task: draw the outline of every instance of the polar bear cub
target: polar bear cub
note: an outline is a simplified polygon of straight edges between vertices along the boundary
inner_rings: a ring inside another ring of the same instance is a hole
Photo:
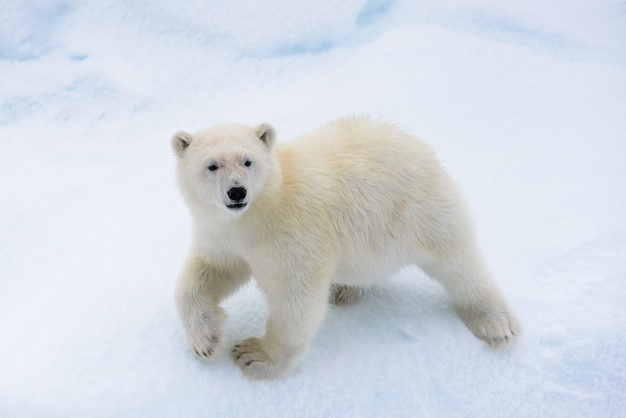
[[[519,327],[484,265],[474,240],[470,221],[457,188],[428,146],[389,123],[368,118],[346,118],[334,122],[297,140],[276,145],[274,128],[266,124],[252,127],[236,124],[221,125],[192,134],[180,131],[173,136],[172,144],[178,158],[177,175],[180,188],[192,215],[193,239],[191,252],[177,283],[176,294],[177,308],[191,348],[199,357],[214,358],[223,337],[224,313],[219,303],[254,276],[266,297],[269,308],[265,335],[236,342],[230,354],[246,376],[252,379],[276,378],[288,372],[301,360],[325,315],[328,301],[339,304],[353,302],[368,288],[380,282],[404,266],[417,265],[442,284],[450,296],[460,317],[476,336],[492,346],[506,346],[519,332]]]

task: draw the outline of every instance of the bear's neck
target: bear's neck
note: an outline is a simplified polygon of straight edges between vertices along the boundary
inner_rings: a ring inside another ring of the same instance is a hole
[[[267,174],[267,177],[264,185],[259,195],[255,200],[254,209],[255,212],[265,212],[269,210],[273,212],[273,208],[278,204],[280,204],[282,191],[283,177],[281,166],[279,161],[272,161],[271,168]],[[276,156],[273,157],[278,160]]]

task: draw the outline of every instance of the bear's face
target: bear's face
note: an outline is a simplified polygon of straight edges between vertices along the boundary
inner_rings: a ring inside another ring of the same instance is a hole
[[[268,172],[271,168],[272,151],[275,135],[274,129],[269,125],[263,124],[253,128],[242,125],[222,125],[199,132],[194,135],[184,132],[177,132],[172,139],[172,145],[178,157],[178,180],[184,196],[190,205],[205,211],[211,207],[217,207],[232,215],[238,215],[244,212],[263,188]]]

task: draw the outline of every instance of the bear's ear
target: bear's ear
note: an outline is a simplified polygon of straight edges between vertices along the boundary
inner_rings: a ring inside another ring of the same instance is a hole
[[[275,141],[276,133],[274,128],[270,124],[263,123],[254,128],[254,130],[258,138],[262,140],[268,147],[272,147]]]
[[[192,140],[192,135],[187,132],[183,131],[179,131],[173,135],[171,142],[172,142],[172,146],[178,157],[182,156],[184,151],[190,144]]]

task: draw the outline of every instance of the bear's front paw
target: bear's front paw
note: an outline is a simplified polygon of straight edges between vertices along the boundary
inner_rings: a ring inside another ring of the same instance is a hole
[[[221,318],[204,313],[195,318],[186,328],[188,342],[192,350],[199,357],[205,359],[213,359],[218,351],[220,341],[222,340]]]
[[[270,379],[278,377],[284,370],[274,361],[270,357],[266,352],[261,343],[260,339],[256,338],[250,338],[245,340],[236,342],[231,350],[231,355],[234,361],[241,369],[244,374],[250,379]]]
[[[517,337],[521,332],[521,328],[518,322],[505,306],[498,304],[492,305],[475,305],[468,307],[457,307],[457,311],[468,328],[472,331],[475,336],[484,341],[492,348],[496,349],[505,347]]]

